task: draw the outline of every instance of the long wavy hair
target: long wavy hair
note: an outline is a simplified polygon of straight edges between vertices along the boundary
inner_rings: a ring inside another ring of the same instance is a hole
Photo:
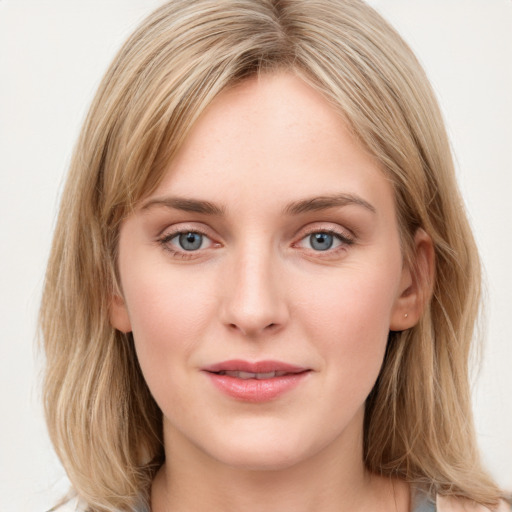
[[[162,416],[141,374],[131,336],[115,330],[109,322],[109,303],[119,288],[116,261],[119,226],[140,200],[156,189],[167,167],[201,113],[221,91],[255,75],[285,70],[296,73],[321,93],[343,117],[354,134],[380,164],[393,185],[404,255],[412,262],[413,237],[419,227],[433,239],[436,267],[432,294],[419,324],[403,332],[391,332],[381,374],[367,401],[364,430],[364,460],[369,471],[396,476],[443,495],[464,497],[494,507],[501,492],[481,467],[471,413],[468,364],[480,294],[480,267],[477,251],[456,184],[450,147],[438,105],[424,72],[406,43],[372,8],[357,0],[173,0],[151,14],[124,44],[108,70],[93,101],[74,152],[62,200],[47,271],[40,315],[41,332],[46,358],[44,401],[50,437],[75,489],[92,511],[128,511],[140,497],[147,497],[151,481],[163,461]]]

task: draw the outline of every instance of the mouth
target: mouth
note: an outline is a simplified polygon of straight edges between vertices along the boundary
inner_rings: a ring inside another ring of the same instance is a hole
[[[240,401],[256,403],[271,401],[292,390],[305,380],[311,369],[277,361],[262,361],[254,363],[240,360],[231,360],[208,366],[202,369],[216,388],[229,397]]]
[[[238,370],[231,371],[227,371],[211,372],[220,375],[225,375],[236,378],[245,380],[250,379],[262,380],[275,378],[276,377],[281,377],[286,375],[290,375],[293,373],[282,371],[274,371],[262,373],[255,373],[244,371],[236,371]]]
[[[204,367],[203,370],[211,373],[226,374],[243,378],[255,378],[259,375],[263,378],[271,378],[277,376],[282,376],[286,374],[295,374],[310,370],[308,368],[284,362],[271,360],[264,360],[255,362],[251,362],[243,360],[228,360]],[[242,375],[235,375],[237,373]]]

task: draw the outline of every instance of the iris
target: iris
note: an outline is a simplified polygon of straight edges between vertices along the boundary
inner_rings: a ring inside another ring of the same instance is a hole
[[[193,251],[198,249],[201,247],[203,239],[203,235],[197,233],[191,232],[186,233],[179,234],[179,244],[181,248],[187,251]]]
[[[324,251],[329,249],[332,247],[334,239],[333,235],[328,233],[315,233],[310,235],[310,243],[312,248],[319,251]]]

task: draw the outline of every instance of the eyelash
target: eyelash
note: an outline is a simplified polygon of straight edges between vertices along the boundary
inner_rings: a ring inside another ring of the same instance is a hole
[[[313,252],[317,257],[328,257],[338,253],[340,251],[346,250],[347,247],[352,245],[356,242],[353,236],[339,231],[334,229],[312,229],[300,238],[299,242],[292,244],[295,246],[299,243],[307,239],[313,235],[320,234],[324,234],[331,235],[340,242],[340,245],[334,248],[329,247],[329,248],[323,251],[319,250],[309,249],[306,250]]]
[[[192,258],[199,252],[199,250],[193,251],[187,251],[184,249],[175,249],[173,245],[170,244],[171,241],[181,235],[192,234],[196,234],[208,239],[210,238],[206,233],[200,230],[196,229],[181,229],[183,230],[178,230],[171,233],[167,233],[157,240],[159,244],[163,247],[163,249],[170,253],[173,257],[184,260]],[[213,241],[213,245],[221,245],[219,244],[215,244]]]
[[[330,247],[325,250],[304,249],[307,251],[313,253],[318,257],[328,257],[340,251],[344,250],[355,243],[355,238],[351,235],[339,231],[334,229],[313,229],[303,234],[299,241],[291,245],[295,248],[299,243],[316,234],[324,234],[331,235],[340,242],[340,245],[332,249]],[[196,234],[201,236],[210,240],[213,245],[221,246],[220,244],[213,242],[205,232],[197,229],[182,229],[164,235],[156,240],[161,245],[163,249],[170,253],[173,257],[184,260],[194,258],[201,249],[187,251],[184,249],[176,249],[169,243],[174,239],[181,235],[190,234]]]

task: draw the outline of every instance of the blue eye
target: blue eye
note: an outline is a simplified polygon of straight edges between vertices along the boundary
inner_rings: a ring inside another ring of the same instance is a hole
[[[334,235],[328,233],[322,232],[314,233],[309,236],[309,242],[312,248],[317,251],[325,251],[329,249],[333,246],[334,240]]]
[[[312,231],[301,239],[298,243],[298,246],[313,252],[324,252],[328,254],[333,254],[337,252],[337,249],[347,248],[354,243],[354,239],[350,235],[346,235],[330,229],[326,229],[327,230]]]
[[[194,251],[200,249],[203,243],[203,235],[199,233],[193,232],[189,232],[187,233],[183,233],[179,234],[174,238],[178,239],[179,246],[186,251]]]
[[[199,231],[185,230],[179,230],[163,235],[158,241],[162,248],[171,254],[173,258],[182,260],[189,259],[194,259],[205,255],[208,250],[216,247],[220,247],[220,244],[216,243],[207,235]]]

